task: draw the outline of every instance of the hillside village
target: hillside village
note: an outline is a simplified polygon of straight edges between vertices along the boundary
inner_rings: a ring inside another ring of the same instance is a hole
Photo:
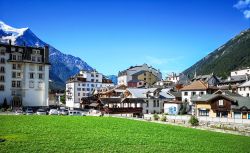
[[[250,119],[250,68],[231,71],[229,78],[223,79],[213,74],[194,75],[190,80],[186,75],[177,73],[168,74],[166,78],[162,78],[162,73],[155,68],[146,64],[133,66],[118,72],[118,84],[116,85],[104,75],[96,70],[82,70],[77,74],[68,78],[66,83],[65,94],[53,93],[49,88],[49,51],[48,47],[33,47],[12,45],[10,40],[8,44],[0,44],[0,92],[0,100],[3,105],[8,105],[14,110],[21,108],[32,108],[35,110],[42,108],[46,109],[64,107],[70,110],[80,110],[91,109],[100,111],[104,114],[118,114],[132,116],[142,117],[146,114],[159,114],[180,115],[187,114],[199,116],[226,118],[241,119]],[[65,104],[61,103],[61,97],[65,97]]]

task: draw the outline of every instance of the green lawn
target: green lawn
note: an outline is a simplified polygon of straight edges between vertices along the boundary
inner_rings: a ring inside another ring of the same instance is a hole
[[[193,152],[197,152],[201,153],[206,152],[221,152],[226,153],[230,152],[237,153],[245,153],[250,152],[250,137],[241,136],[204,131],[194,129],[154,123],[107,117],[85,117],[63,116],[0,116],[0,139],[6,139],[6,141],[0,143],[0,152],[80,152],[158,152],[184,152],[188,153]]]

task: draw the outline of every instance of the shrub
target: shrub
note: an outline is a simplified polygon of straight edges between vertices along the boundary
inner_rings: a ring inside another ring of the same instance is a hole
[[[193,126],[198,126],[199,125],[199,121],[197,117],[193,115],[192,115],[189,121],[189,123]]]
[[[158,114],[154,114],[153,116],[154,120],[158,120],[159,118]]]
[[[166,122],[166,118],[167,119],[165,115],[161,115],[163,116],[160,118],[161,121]]]
[[[13,110],[10,108],[8,108],[7,111],[10,112]]]
[[[3,108],[0,109],[1,112],[5,112],[5,109]]]

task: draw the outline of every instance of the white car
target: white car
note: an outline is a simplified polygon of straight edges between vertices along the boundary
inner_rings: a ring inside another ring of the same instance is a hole
[[[50,109],[49,114],[50,115],[58,115],[58,113],[57,109]]]
[[[45,110],[43,109],[38,109],[37,111],[37,115],[46,115],[47,114]]]
[[[82,116],[82,115],[81,111],[74,110],[70,110],[69,113],[70,116]]]
[[[17,109],[19,110],[16,110],[15,114],[18,115],[23,115],[23,113],[22,109]]]
[[[26,115],[33,115],[34,111],[33,113],[33,109],[29,108],[27,108],[26,113]]]

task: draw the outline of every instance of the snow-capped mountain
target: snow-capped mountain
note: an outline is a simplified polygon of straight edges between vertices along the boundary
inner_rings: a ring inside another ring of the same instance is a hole
[[[43,47],[48,44],[50,51],[50,61],[51,65],[50,72],[50,78],[53,82],[51,84],[52,89],[64,89],[65,83],[66,80],[70,77],[76,74],[81,70],[92,70],[94,69],[85,62],[78,57],[73,56],[68,54],[65,54],[61,52],[52,46],[47,43],[46,43],[39,38],[28,28],[14,28],[8,25],[1,21],[0,22],[0,42],[4,43],[8,43],[9,40],[11,40],[13,44],[18,45],[24,45],[38,47]]]

